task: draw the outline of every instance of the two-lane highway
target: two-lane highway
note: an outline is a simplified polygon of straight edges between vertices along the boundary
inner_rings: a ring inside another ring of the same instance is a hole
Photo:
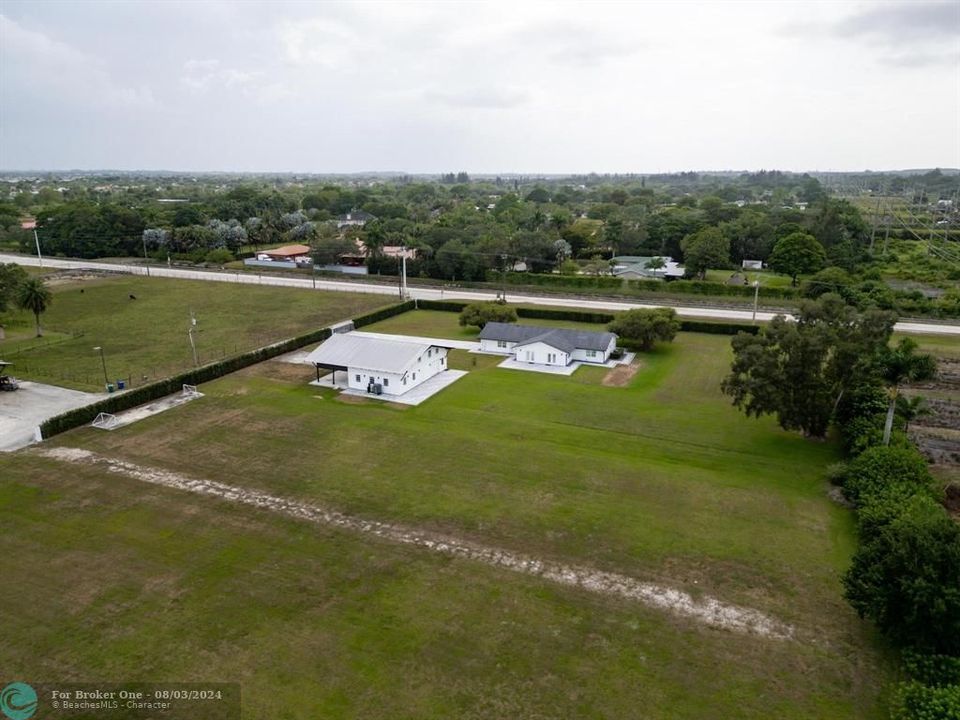
[[[346,292],[378,294],[398,296],[397,286],[368,283],[255,274],[250,272],[209,271],[151,265],[148,273],[153,277],[161,277],[258,285],[265,285]],[[726,308],[675,306],[602,299],[592,300],[576,297],[526,295],[509,292],[510,303],[614,311],[638,308],[673,307],[681,317],[716,320],[751,321],[753,315],[751,310],[737,310]],[[43,258],[42,266],[63,269],[93,269],[139,275],[147,275],[147,266],[77,259]],[[495,291],[409,287],[410,298],[437,300],[441,299],[479,301],[496,299]],[[960,335],[960,325],[943,323],[901,322],[895,326],[899,332],[924,334]],[[42,264],[37,257],[11,254],[0,254],[0,262],[34,266]],[[757,321],[768,321],[776,314],[769,312],[757,312]]]

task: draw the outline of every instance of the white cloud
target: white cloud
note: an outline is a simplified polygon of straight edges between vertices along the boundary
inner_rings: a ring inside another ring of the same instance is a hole
[[[767,168],[797,169],[960,165],[960,67],[950,29],[932,27],[943,5],[917,12],[884,3],[838,0],[829,3],[783,2],[549,2],[229,2],[128,4],[120,14],[113,3],[88,0],[82,5],[5,0],[0,29],[0,97],[4,110],[2,163],[11,165],[224,168],[325,171],[383,168],[414,171],[650,171],[682,169]],[[44,139],[43,128],[55,127],[64,154]],[[88,125],[62,122],[83,115]],[[163,113],[135,112],[160,105]],[[910,113],[891,112],[891,102]]]
[[[5,83],[16,77],[17,83],[40,93],[51,94],[91,107],[138,109],[151,109],[158,106],[150,87],[119,83],[113,79],[102,61],[38,31],[28,29],[0,13],[0,63]]]

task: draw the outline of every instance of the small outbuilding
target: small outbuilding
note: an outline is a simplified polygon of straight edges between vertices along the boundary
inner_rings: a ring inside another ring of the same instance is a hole
[[[263,260],[279,262],[295,262],[299,264],[309,264],[311,261],[311,249],[308,245],[297,244],[277,248],[259,251],[256,256],[256,260]]]
[[[308,355],[305,361],[316,366],[318,382],[323,368],[333,372],[332,384],[336,386],[336,372],[347,373],[347,388],[377,395],[400,396],[447,369],[447,355],[450,348],[441,345],[410,341],[390,340],[346,333],[335,334]]]

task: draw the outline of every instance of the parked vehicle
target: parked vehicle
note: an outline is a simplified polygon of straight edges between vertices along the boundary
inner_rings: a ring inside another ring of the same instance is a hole
[[[6,374],[6,368],[10,366],[13,363],[9,363],[0,361],[0,391],[14,391],[19,389],[19,385],[14,378]]]

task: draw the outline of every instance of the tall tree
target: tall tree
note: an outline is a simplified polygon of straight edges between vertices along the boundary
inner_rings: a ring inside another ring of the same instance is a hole
[[[701,279],[705,278],[706,271],[711,268],[722,268],[729,265],[730,240],[717,228],[710,226],[702,229],[684,238],[681,245],[684,255],[684,264],[687,272],[695,275]]]
[[[936,360],[931,354],[917,354],[918,344],[910,338],[902,338],[896,347],[887,349],[881,359],[881,368],[882,376],[888,387],[889,401],[883,436],[883,445],[889,445],[899,391],[899,387],[902,383],[930,379],[936,375]]]
[[[800,274],[815,272],[823,267],[826,261],[826,256],[823,246],[811,235],[805,233],[797,232],[784,237],[777,242],[769,258],[768,264],[776,272],[790,276],[793,286],[797,285],[797,279]]]
[[[28,310],[33,313],[35,317],[37,338],[43,335],[40,321],[40,317],[48,308],[52,300],[52,294],[41,278],[29,278],[19,286],[17,297],[17,305],[24,310]]]
[[[859,314],[835,295],[827,294],[817,301],[802,301],[796,322],[779,315],[755,336],[740,332],[733,340],[734,359],[730,373],[722,383],[722,391],[733,398],[733,404],[753,417],[774,413],[783,429],[801,431],[808,437],[824,438],[840,400],[858,378],[873,371],[875,360],[886,346],[895,320],[892,314],[873,310]]]
[[[617,334],[621,339],[635,344],[643,351],[652,349],[656,341],[671,342],[680,328],[680,323],[676,316],[676,312],[671,308],[657,308],[655,309],[639,309],[631,310],[618,314],[614,320],[607,326],[610,331]]]

